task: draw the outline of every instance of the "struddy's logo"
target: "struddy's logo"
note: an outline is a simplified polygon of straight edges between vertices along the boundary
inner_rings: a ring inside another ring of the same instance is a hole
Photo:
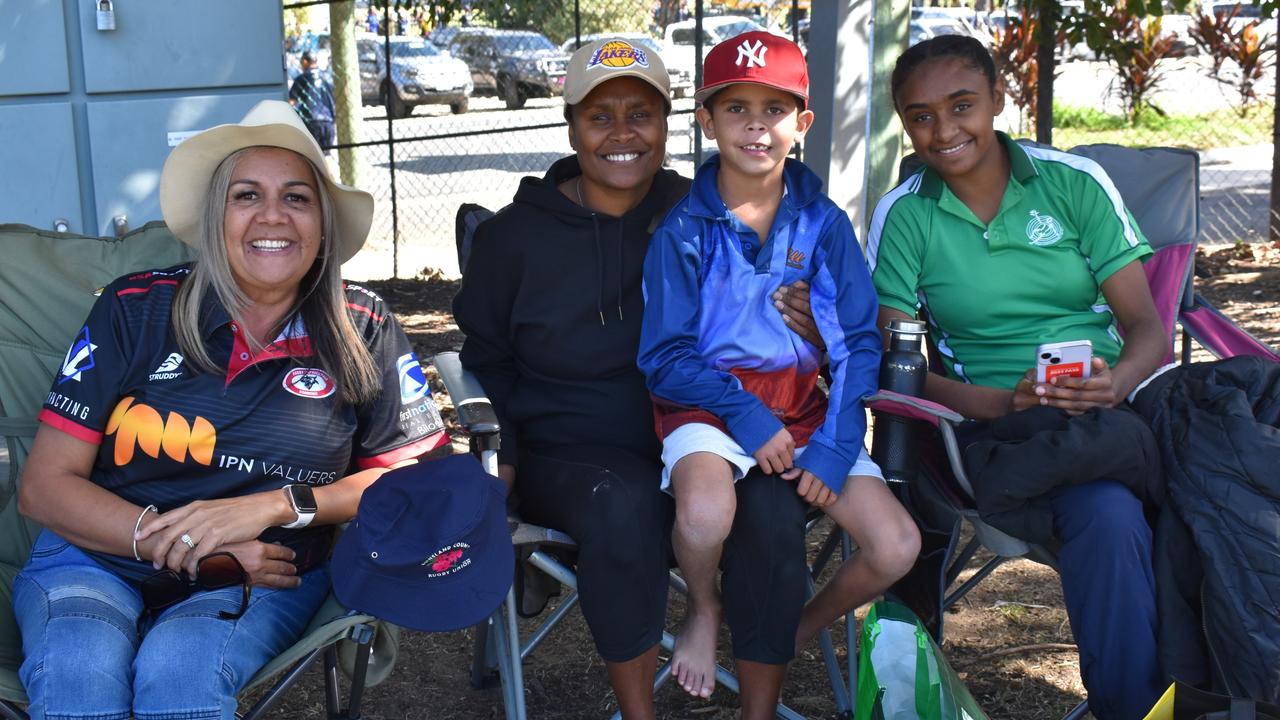
[[[734,64],[741,67],[745,59],[747,69],[752,68],[757,66],[762,67],[766,67],[765,55],[768,49],[764,44],[762,40],[757,39],[753,46],[749,40],[743,40],[738,49],[738,54]]]
[[[587,64],[588,69],[601,65],[614,68],[623,68],[638,65],[645,68],[649,67],[646,52],[623,40],[614,40],[605,43],[593,53]]]
[[[89,331],[86,325],[76,337],[64,358],[58,377],[58,385],[71,380],[81,381],[83,373],[93,368],[96,364],[93,353],[98,347],[90,341]]]
[[[1061,223],[1051,216],[1033,210],[1029,212],[1031,219],[1026,228],[1027,238],[1030,245],[1042,247],[1050,246],[1055,244],[1063,238],[1064,232]]]
[[[429,568],[428,578],[442,577],[458,572],[471,564],[472,560],[468,555],[471,547],[468,543],[458,542],[438,550],[420,564]]]
[[[411,352],[399,357],[397,361],[397,370],[399,379],[401,399],[402,404],[407,405],[417,401],[427,396],[429,389],[425,376],[415,354]]]
[[[170,380],[179,377],[182,373],[179,369],[184,360],[181,354],[175,352],[169,354],[167,358],[150,374],[148,379],[153,382],[164,380]]]
[[[283,387],[289,392],[300,397],[309,398],[324,398],[334,394],[336,390],[336,383],[324,371],[316,368],[294,368],[287,373],[282,382]]]

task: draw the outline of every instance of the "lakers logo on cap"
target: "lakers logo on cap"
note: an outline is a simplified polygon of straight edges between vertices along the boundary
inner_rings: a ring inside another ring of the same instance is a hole
[[[605,43],[594,53],[586,65],[588,69],[601,65],[613,68],[622,68],[637,65],[648,69],[649,65],[646,52],[622,40],[613,40]]]

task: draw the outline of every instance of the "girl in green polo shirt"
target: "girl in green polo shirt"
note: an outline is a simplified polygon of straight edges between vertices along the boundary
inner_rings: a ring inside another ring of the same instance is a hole
[[[898,60],[891,80],[895,107],[914,149],[925,166],[879,201],[868,236],[868,255],[881,305],[880,324],[924,314],[947,373],[929,375],[924,395],[981,422],[1040,404],[1075,414],[1093,407],[1115,407],[1158,367],[1169,348],[1140,263],[1151,251],[1106,174],[1093,161],[1053,150],[1022,147],[994,129],[994,119],[1003,109],[1005,92],[988,51],[972,37],[940,36],[911,47]],[[1162,690],[1156,647],[1156,615],[1150,532],[1140,502],[1125,486],[1105,478],[1057,489],[1042,498],[1052,508],[1065,601],[1081,658],[1081,671],[1093,715],[1101,720],[1132,720],[1143,717]],[[1090,339],[1095,350],[1091,378],[1055,378],[1054,384],[1036,384],[1032,367],[1038,343]]]

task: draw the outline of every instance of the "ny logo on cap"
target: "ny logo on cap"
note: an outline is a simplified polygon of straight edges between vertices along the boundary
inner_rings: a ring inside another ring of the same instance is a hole
[[[749,40],[744,40],[738,48],[738,55],[734,65],[741,66],[745,58],[748,69],[757,66],[763,67],[766,65],[764,56],[768,48],[764,44],[762,40],[756,40],[755,45],[753,47]]]

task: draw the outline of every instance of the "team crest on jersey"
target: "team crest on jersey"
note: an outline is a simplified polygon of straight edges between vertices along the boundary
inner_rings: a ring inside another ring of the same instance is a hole
[[[64,358],[58,377],[58,385],[71,380],[81,381],[83,373],[92,369],[96,365],[93,353],[99,346],[91,344],[88,327],[84,326],[76,338]]]
[[[1051,216],[1031,209],[1030,213],[1031,219],[1026,228],[1027,237],[1029,244],[1040,247],[1051,246],[1060,241],[1065,236],[1061,223]]]
[[[635,65],[648,69],[649,65],[645,51],[623,40],[615,40],[604,43],[592,56],[587,63],[587,69],[602,65],[613,68],[624,68]]]
[[[322,370],[314,368],[296,368],[289,371],[285,376],[282,383],[284,388],[289,392],[295,395],[306,398],[324,398],[334,394],[336,386],[332,378]]]
[[[411,352],[399,357],[397,361],[397,370],[399,379],[401,399],[402,404],[407,405],[426,397],[429,391],[428,383],[415,354]]]

